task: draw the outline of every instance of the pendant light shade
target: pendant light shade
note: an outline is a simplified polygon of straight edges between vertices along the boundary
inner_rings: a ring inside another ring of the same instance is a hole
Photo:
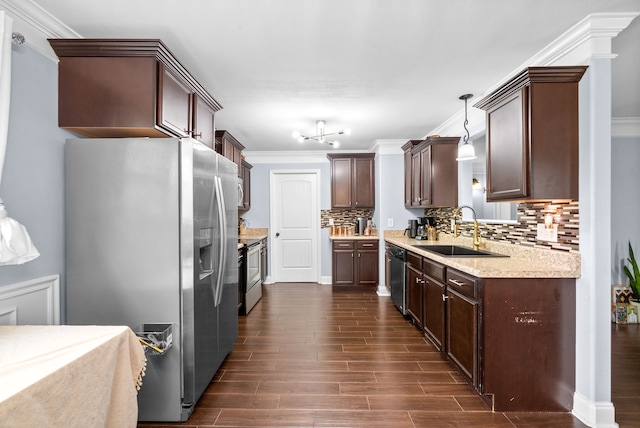
[[[467,100],[473,96],[473,94],[466,94],[459,97],[459,99],[464,100],[465,104],[465,120],[463,125],[466,132],[466,135],[463,136],[464,144],[460,146],[459,145],[457,161],[464,161],[476,159],[475,150],[472,144],[473,143],[469,143],[469,131],[467,127],[468,123],[467,114]]]

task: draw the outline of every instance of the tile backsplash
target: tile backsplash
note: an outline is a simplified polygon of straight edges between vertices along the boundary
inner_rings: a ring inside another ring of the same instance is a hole
[[[495,224],[479,223],[479,231],[482,239],[497,241],[526,246],[548,248],[561,251],[579,252],[579,201],[546,201],[544,202],[528,202],[518,203],[517,210],[517,224]],[[426,208],[425,216],[435,216],[439,233],[451,234],[450,223],[451,218],[455,218],[458,224],[458,229],[462,235],[471,237],[473,233],[473,226],[471,222],[460,223],[462,216],[459,208]],[[558,242],[537,241],[537,223],[544,223],[544,218],[547,213],[553,215],[554,223],[558,225]]]
[[[321,228],[325,228],[329,227],[329,220],[333,219],[335,226],[352,225],[354,224],[357,217],[365,217],[372,220],[373,210],[371,209],[332,209],[330,210],[321,210]]]

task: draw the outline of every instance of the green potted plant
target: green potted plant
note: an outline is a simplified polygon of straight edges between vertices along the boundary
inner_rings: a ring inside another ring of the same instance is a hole
[[[627,260],[631,266],[624,266],[624,271],[626,275],[629,279],[629,284],[633,295],[633,299],[640,302],[640,270],[634,255],[632,247],[629,241],[629,256]]]

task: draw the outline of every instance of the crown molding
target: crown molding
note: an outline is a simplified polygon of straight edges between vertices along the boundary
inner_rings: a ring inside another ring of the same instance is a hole
[[[478,97],[482,98],[492,93],[529,66],[570,65],[578,65],[587,64],[590,59],[613,58],[618,56],[611,51],[611,40],[630,25],[630,24],[640,13],[636,12],[623,12],[621,13],[596,13],[588,15],[510,73],[487,90]],[[462,109],[428,134],[453,135],[460,132],[461,126],[455,126],[464,122],[464,110]],[[483,111],[480,117],[475,112],[476,108],[470,108],[468,114],[470,134],[479,133],[478,129],[486,127],[485,123],[486,119]]]
[[[640,117],[613,117],[612,120],[612,129],[611,133],[613,138],[640,138]]]
[[[326,154],[340,152],[335,150],[327,151],[249,151],[245,150],[243,153],[245,160],[253,165],[260,164],[290,164],[295,163],[299,164],[320,163],[328,163],[329,161]]]
[[[382,139],[380,140],[375,140],[373,147],[371,151],[376,153],[380,155],[394,155],[403,154],[402,146],[409,140],[405,139]]]
[[[82,36],[74,31],[38,5],[32,0],[0,0],[0,8],[6,11],[7,15],[13,19],[13,31],[22,34],[25,38],[25,44],[36,51],[56,62],[58,59],[48,42],[48,38],[79,38]]]

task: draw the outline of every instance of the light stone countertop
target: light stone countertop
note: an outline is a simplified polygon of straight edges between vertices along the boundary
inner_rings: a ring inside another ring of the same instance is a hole
[[[440,233],[438,241],[416,240],[402,235],[403,231],[384,231],[384,241],[396,245],[450,267],[480,278],[580,278],[581,266],[581,259],[580,254],[547,249],[529,247],[492,241],[481,240],[483,245],[479,249],[508,256],[510,257],[460,257],[442,256],[438,254],[414,248],[413,245],[457,245],[472,248],[472,239],[465,237],[455,238],[451,235]]]
[[[330,235],[330,240],[379,240],[379,236],[376,234],[374,235]]]

